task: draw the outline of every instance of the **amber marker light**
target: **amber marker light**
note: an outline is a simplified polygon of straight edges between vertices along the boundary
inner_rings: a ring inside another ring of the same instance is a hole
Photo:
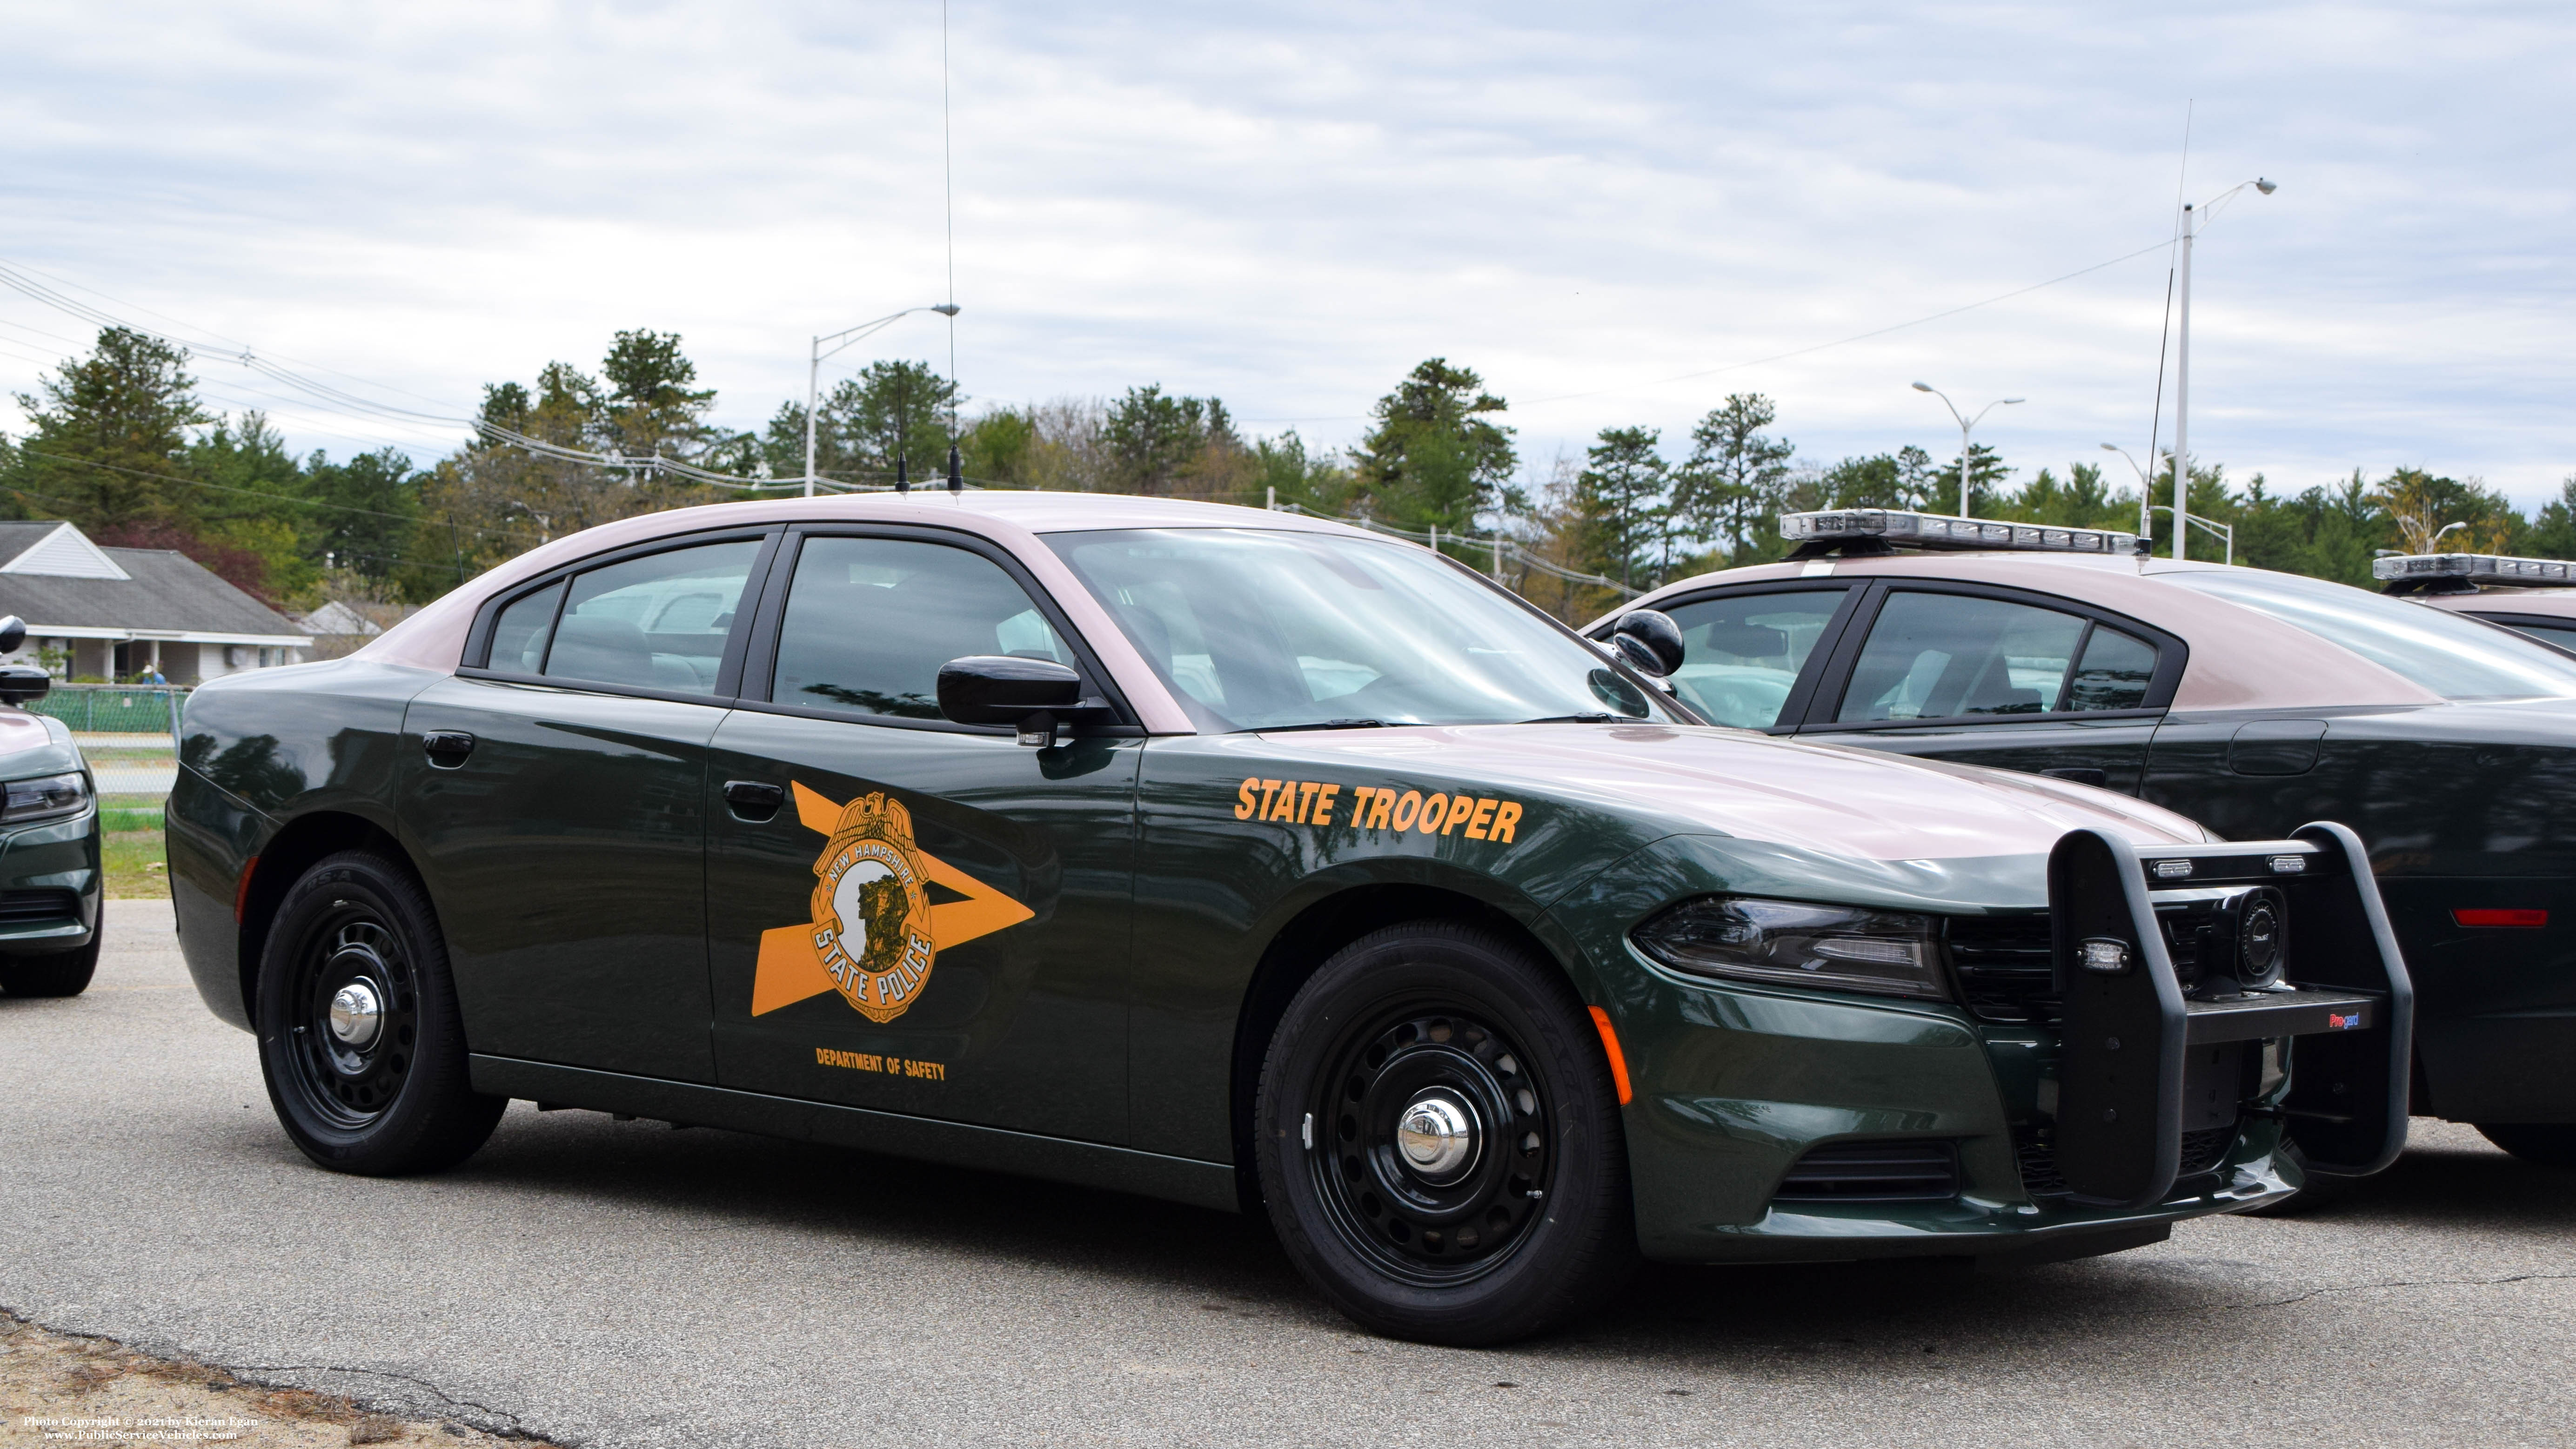
[[[2462,908],[2451,911],[2456,925],[2465,928],[2538,929],[2547,926],[2549,913],[2546,909]]]
[[[1608,1014],[1600,1006],[1590,1006],[1589,1011],[1604,1046],[1617,1091],[1618,1101],[1623,1106],[1629,1104],[1632,1098],[1632,1086],[1623,1052]]]

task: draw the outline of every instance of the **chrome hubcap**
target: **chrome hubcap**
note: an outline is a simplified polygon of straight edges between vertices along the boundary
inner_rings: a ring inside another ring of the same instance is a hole
[[[339,989],[331,1000],[328,1011],[328,1029],[340,1043],[352,1049],[362,1050],[372,1043],[381,1031],[383,1020],[383,1004],[379,993],[371,983],[362,980],[352,982]]]
[[[1480,1135],[1472,1108],[1447,1091],[1422,1095],[1407,1106],[1397,1120],[1396,1144],[1408,1169],[1433,1185],[1455,1181],[1472,1169],[1478,1156]]]

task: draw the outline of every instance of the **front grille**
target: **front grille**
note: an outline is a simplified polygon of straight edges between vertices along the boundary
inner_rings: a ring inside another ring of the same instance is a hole
[[[0,926],[27,924],[62,919],[77,919],[79,912],[78,898],[72,891],[58,889],[0,891]]]
[[[2026,1125],[2016,1129],[2015,1146],[2025,1191],[2033,1198],[2069,1196],[2071,1190],[2056,1166],[2053,1139],[2048,1128]],[[2233,1124],[2183,1133],[2176,1179],[2177,1185],[2216,1169],[2239,1136],[2240,1126]]]
[[[2032,1198],[2067,1196],[2071,1191],[2055,1164],[2053,1140],[2047,1128],[2025,1125],[2016,1129],[2015,1142],[2018,1161],[2025,1190]]]
[[[2183,1133],[2181,1142],[2180,1163],[2177,1176],[2178,1181],[2206,1174],[2217,1167],[2237,1138],[2240,1129],[2234,1124]]]
[[[1948,918],[1946,932],[1948,949],[1966,1006],[1975,1016],[1987,1021],[2051,1023],[2060,1015],[2060,1004],[2054,990],[2051,919],[2046,913]]]
[[[1790,1170],[1773,1198],[1781,1202],[1896,1201],[1939,1201],[1956,1197],[1960,1190],[1956,1145],[1949,1141],[1841,1142],[1810,1150]]]

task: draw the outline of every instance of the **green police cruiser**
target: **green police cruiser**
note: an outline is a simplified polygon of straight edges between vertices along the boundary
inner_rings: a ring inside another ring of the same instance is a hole
[[[512,1098],[812,1140],[1269,1214],[1298,1267],[1333,1305],[1376,1331],[1441,1342],[1488,1343],[1542,1330],[1614,1289],[1635,1261],[1848,1260],[1910,1253],[2046,1261],[2155,1242],[2178,1220],[2278,1201],[2314,1166],[2368,1173],[2402,1145],[2411,989],[2351,833],[2322,822],[2275,841],[2225,843],[2171,812],[2089,787],[1711,727],[1670,693],[1671,621],[1645,613],[1597,648],[1452,560],[1341,525],[1242,508],[1092,495],[923,493],[721,505],[625,520],[545,545],[455,592],[346,660],[218,679],[192,696],[167,832],[181,943],[206,1004],[251,1033],[284,1130],[319,1165],[369,1175],[438,1170],[477,1150]],[[2033,1003],[2027,1019],[1999,1024],[1960,1004],[1965,965]]]
[[[28,665],[0,665],[0,993],[20,997],[64,997],[80,995],[92,981],[100,950],[103,888],[100,822],[90,770],[66,724],[22,707],[49,692],[52,681],[46,669]],[[0,656],[17,652],[25,642],[26,624],[15,616],[0,617]]]

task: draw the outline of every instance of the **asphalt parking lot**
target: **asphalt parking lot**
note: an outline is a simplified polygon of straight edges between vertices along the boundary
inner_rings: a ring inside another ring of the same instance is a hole
[[[337,1177],[308,1167],[273,1124],[247,1037],[211,1019],[188,984],[161,902],[116,902],[99,983],[73,1001],[0,1000],[0,1305],[44,1325],[198,1357],[264,1381],[349,1394],[391,1410],[600,1446],[1281,1443],[1952,1444],[2565,1444],[2576,1407],[2576,1176],[2523,1167],[2463,1128],[2418,1121],[2415,1147],[2364,1199],[2329,1217],[2186,1223],[2170,1243],[2105,1259],[1988,1276],[1941,1268],[1653,1269],[1611,1310],[1560,1336],[1496,1352],[1434,1349],[1368,1338],[1317,1305],[1255,1223],[1159,1203],[722,1133],[515,1107],[490,1145],[459,1172],[400,1182]]]

